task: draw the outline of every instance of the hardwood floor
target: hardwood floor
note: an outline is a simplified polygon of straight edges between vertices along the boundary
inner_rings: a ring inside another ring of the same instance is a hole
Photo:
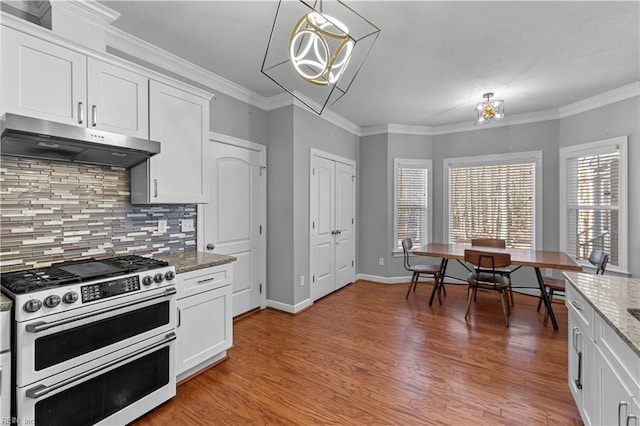
[[[229,359],[178,387],[177,396],[138,421],[136,425],[255,424],[309,424],[480,425],[553,425],[582,424],[567,384],[567,310],[562,304],[554,304],[560,331],[542,325],[543,314],[536,312],[537,298],[516,294],[509,328],[505,327],[499,301],[494,292],[480,293],[472,307],[469,322],[464,320],[466,286],[448,286],[442,306],[427,304],[431,284],[419,284],[417,292],[405,300],[406,285],[388,285],[359,281],[318,301],[310,308],[296,316],[269,309],[264,310],[234,322],[234,347],[229,352]]]

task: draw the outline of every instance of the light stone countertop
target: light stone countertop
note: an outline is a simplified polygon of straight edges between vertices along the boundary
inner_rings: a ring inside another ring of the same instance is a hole
[[[570,283],[603,318],[629,346],[636,354],[640,357],[640,321],[630,314],[627,308],[640,309],[640,279],[572,272],[563,272]]]
[[[175,267],[177,274],[193,271],[201,269],[226,264],[235,261],[236,257],[219,254],[194,251],[189,251],[183,253],[153,256],[155,259],[165,261]]]
[[[12,301],[6,295],[2,294],[0,294],[0,311],[7,311],[11,310],[12,305]]]

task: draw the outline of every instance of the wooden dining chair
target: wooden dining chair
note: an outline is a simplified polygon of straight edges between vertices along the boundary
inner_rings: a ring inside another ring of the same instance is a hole
[[[472,246],[478,246],[500,248],[506,248],[506,240],[502,239],[492,238],[475,238],[471,240]],[[514,305],[514,299],[511,280],[511,274],[513,271],[509,268],[499,268],[496,272],[503,276],[507,277],[509,284],[509,299],[512,307]]]
[[[602,274],[603,275],[609,260],[609,253],[596,249],[591,252],[588,260],[595,268],[595,275]],[[561,278],[544,277],[543,280],[545,290],[551,303],[554,295],[558,293],[565,293],[565,279]],[[543,297],[541,293],[538,303],[537,310],[539,312],[543,301]],[[543,322],[546,327],[549,315],[545,308],[545,314]]]
[[[499,269],[511,265],[511,256],[507,253],[486,252],[472,249],[468,249],[464,251],[464,261],[474,266],[474,271],[470,273],[467,279],[468,284],[467,301],[465,320],[469,317],[471,304],[474,299],[477,289],[481,289],[497,291],[499,294],[506,326],[509,327],[509,321],[510,309],[508,301],[504,300],[508,297],[509,282],[508,278],[499,273]]]
[[[404,259],[404,267],[407,271],[412,272],[412,277],[405,299],[407,299],[413,287],[414,293],[421,274],[432,275],[434,279],[434,285],[438,285],[440,267],[437,265],[411,265],[409,260],[410,254],[410,250],[414,247],[411,238],[407,237],[402,240],[402,244]],[[438,300],[441,305],[440,289],[438,289]]]

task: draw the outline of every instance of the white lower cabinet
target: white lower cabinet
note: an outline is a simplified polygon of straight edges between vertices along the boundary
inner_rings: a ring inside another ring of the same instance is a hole
[[[567,286],[566,300],[569,316],[568,355],[568,384],[585,425],[628,426],[640,426],[640,358],[589,304],[569,286]]]
[[[177,307],[178,311],[176,369],[178,382],[226,356],[226,350],[230,348],[233,342],[232,289],[232,280],[233,272],[231,263],[178,275],[178,294]]]
[[[593,337],[594,311],[580,295],[568,289],[565,298],[567,304],[569,329],[568,340],[568,384],[585,425],[594,424],[595,414],[596,382],[595,378],[596,348]]]

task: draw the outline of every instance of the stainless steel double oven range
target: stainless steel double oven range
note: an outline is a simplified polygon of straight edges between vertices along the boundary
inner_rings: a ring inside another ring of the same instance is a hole
[[[164,262],[138,256],[125,256],[100,260],[94,259],[57,264],[50,267],[6,273],[1,276],[2,290],[14,303],[13,351],[14,357],[12,376],[15,393],[12,403],[14,421],[39,425],[62,425],[127,424],[175,395],[175,342],[176,308],[175,268]]]

